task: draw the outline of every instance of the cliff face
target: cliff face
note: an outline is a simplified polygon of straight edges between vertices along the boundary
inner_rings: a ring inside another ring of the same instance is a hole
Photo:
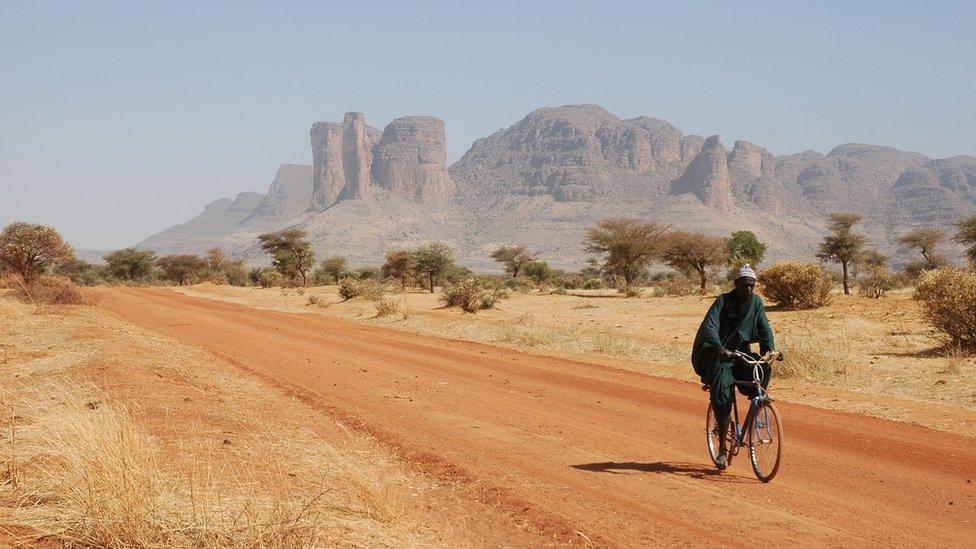
[[[704,205],[724,213],[730,212],[734,208],[735,204],[732,193],[732,187],[727,158],[726,151],[717,135],[708,138],[700,151],[689,164],[684,173],[672,186],[672,192],[676,194],[693,193]]]
[[[931,226],[951,230],[952,222],[976,210],[976,157],[931,160],[919,154],[865,144],[840,145],[826,155],[811,151],[779,157],[748,141],[738,140],[728,152],[718,137],[687,136],[666,121],[647,117],[621,119],[596,105],[575,105],[535,110],[511,126],[476,141],[463,157],[447,170],[444,123],[433,117],[411,116],[396,119],[381,132],[367,125],[362,113],[347,113],[342,122],[317,122],[310,131],[313,166],[282,165],[266,196],[250,192],[212,203],[197,217],[154,236],[139,244],[164,253],[200,252],[217,245],[260,263],[266,259],[254,244],[257,233],[297,226],[307,230],[318,251],[345,254],[358,263],[374,263],[388,251],[438,239],[455,246],[463,264],[493,267],[486,254],[499,244],[518,243],[540,251],[555,266],[577,266],[583,261],[579,245],[587,227],[608,216],[630,216],[717,235],[748,228],[770,246],[770,258],[810,258],[823,234],[825,213],[848,210],[866,215],[862,228],[875,248],[898,255],[897,236],[914,227]]]
[[[422,203],[442,201],[454,193],[454,185],[448,173],[446,162],[446,144],[444,124],[438,118],[422,116],[409,116],[396,119],[385,128],[382,137],[373,149],[373,161],[372,178],[378,186],[389,191],[394,196],[412,199]]]

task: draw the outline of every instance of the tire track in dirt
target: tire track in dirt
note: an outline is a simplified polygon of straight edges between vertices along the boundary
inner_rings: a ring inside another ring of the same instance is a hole
[[[973,439],[867,417],[781,403],[786,440],[784,465],[771,485],[756,482],[744,453],[722,475],[710,468],[704,445],[705,398],[698,386],[589,363],[534,355],[487,345],[415,335],[322,316],[283,313],[188,297],[162,289],[117,288],[103,291],[101,304],[125,319],[205,349],[397,448],[405,458],[433,475],[467,483],[470,494],[525,519],[563,541],[582,540],[578,532],[600,544],[627,546],[670,543],[789,542],[844,544],[918,542],[935,545],[962,545],[976,533],[976,443]]]

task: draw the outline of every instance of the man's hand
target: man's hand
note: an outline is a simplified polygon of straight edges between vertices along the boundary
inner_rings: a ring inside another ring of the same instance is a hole
[[[728,361],[732,359],[733,355],[731,351],[723,347],[718,350],[718,357],[724,361]]]

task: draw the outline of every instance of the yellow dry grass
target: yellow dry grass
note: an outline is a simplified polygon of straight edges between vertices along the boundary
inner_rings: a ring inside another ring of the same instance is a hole
[[[438,508],[425,497],[438,487],[410,471],[373,440],[348,434],[341,426],[205,354],[117,320],[98,309],[77,306],[54,316],[24,304],[0,297],[0,382],[3,409],[0,427],[0,522],[27,541],[40,537],[65,546],[270,547],[323,546],[382,547],[457,545],[461,537],[446,520],[432,522],[425,507]]]

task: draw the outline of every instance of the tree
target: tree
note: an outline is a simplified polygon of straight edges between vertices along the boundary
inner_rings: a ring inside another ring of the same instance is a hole
[[[0,260],[12,270],[19,273],[27,283],[57,265],[68,262],[74,258],[73,250],[55,229],[44,225],[16,222],[6,226],[0,234]]]
[[[287,278],[293,279],[297,276],[301,277],[303,287],[307,285],[308,271],[314,264],[315,257],[310,243],[306,238],[306,232],[300,229],[287,229],[276,233],[266,233],[258,236],[262,249],[273,257],[272,266]]]
[[[320,265],[320,269],[322,273],[330,278],[333,284],[337,284],[342,275],[347,270],[347,261],[345,257],[341,256],[333,256],[322,261]]]
[[[541,255],[537,252],[530,252],[523,246],[516,246],[512,247],[502,246],[495,250],[490,257],[499,263],[504,265],[505,270],[513,279],[517,277],[522,268],[528,263],[537,259]]]
[[[541,284],[549,280],[553,277],[553,272],[546,261],[533,261],[528,263],[524,267],[524,274],[533,280],[538,284]]]
[[[767,247],[757,239],[754,233],[750,231],[738,231],[732,233],[730,237],[727,241],[727,247],[729,262],[731,266],[735,266],[747,263],[754,267],[758,266],[762,262]]]
[[[849,267],[858,260],[867,241],[865,237],[854,232],[852,227],[864,218],[859,214],[853,213],[833,213],[828,216],[829,221],[828,228],[832,234],[827,235],[820,245],[818,255],[821,261],[839,263],[843,266],[843,286],[845,295],[850,295],[849,280]]]
[[[140,281],[146,279],[152,274],[153,266],[156,256],[154,252],[146,250],[140,250],[130,247],[110,253],[104,257],[108,272],[117,279],[127,281]]]
[[[875,298],[879,298],[894,287],[894,277],[889,268],[889,258],[886,254],[873,250],[868,250],[862,254],[861,261],[864,267],[863,271],[859,277],[859,290],[861,294]]]
[[[104,273],[102,268],[85,261],[78,259],[73,259],[69,261],[61,264],[54,268],[54,273],[68,278],[78,285],[91,286],[104,282]]]
[[[946,233],[940,229],[929,227],[923,227],[908,232],[898,237],[899,242],[908,249],[919,251],[925,260],[924,270],[930,270],[946,264],[946,259],[938,252],[938,247],[946,238]]]
[[[434,294],[434,287],[435,279],[453,265],[453,251],[446,244],[435,242],[425,246],[421,247],[413,252],[415,268],[418,275],[426,277],[429,283],[429,291]]]
[[[623,277],[628,288],[661,251],[661,237],[667,228],[653,222],[645,222],[630,218],[607,218],[587,230],[583,245],[585,251],[603,256],[602,268],[607,273],[615,277]]]
[[[700,278],[700,293],[705,294],[707,285],[707,272],[709,268],[728,263],[729,253],[726,240],[720,237],[715,237],[684,231],[674,231],[667,236],[662,255],[664,263],[678,270],[685,272],[697,272]]]
[[[204,270],[208,268],[209,261],[193,254],[184,254],[180,255],[169,255],[161,257],[155,262],[161,270],[164,278],[180,285],[184,285],[199,280]]]
[[[386,256],[386,261],[382,268],[382,277],[396,279],[399,283],[401,292],[406,287],[407,282],[415,268],[414,255],[411,251],[401,250],[388,253]]]
[[[967,258],[972,264],[976,265],[976,214],[967,218],[961,220],[956,223],[957,232],[954,238],[954,241],[967,247],[966,254]]]

